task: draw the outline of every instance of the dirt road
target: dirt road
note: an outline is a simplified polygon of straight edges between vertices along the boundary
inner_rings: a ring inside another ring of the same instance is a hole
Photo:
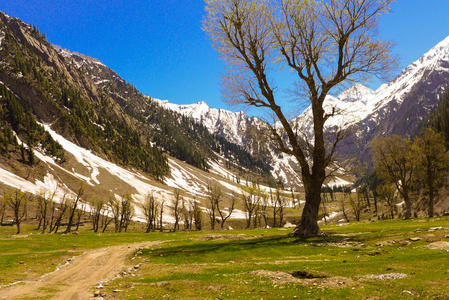
[[[22,283],[6,288],[0,289],[0,299],[20,299],[26,297],[41,297],[46,295],[46,291],[51,291],[52,295],[51,299],[74,300],[80,299],[84,300],[93,297],[93,293],[91,287],[114,277],[122,270],[126,267],[125,262],[128,257],[135,251],[140,248],[153,247],[161,242],[141,242],[135,243],[108,247],[89,251],[71,261],[71,263],[52,273],[48,274],[33,281]]]

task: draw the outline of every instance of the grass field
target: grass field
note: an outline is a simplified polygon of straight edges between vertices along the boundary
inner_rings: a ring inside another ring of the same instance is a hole
[[[290,229],[270,229],[206,232],[154,233],[147,234],[138,232],[94,234],[87,229],[76,235],[37,234],[30,228],[25,228],[23,236],[10,235],[11,228],[0,227],[0,285],[6,285],[54,271],[58,265],[63,265],[68,259],[91,249],[120,244],[151,240],[165,242],[154,248],[140,250],[127,260],[131,268],[106,284],[102,290],[108,299],[313,299],[449,299],[449,217],[429,219],[351,223],[344,226],[332,225],[321,227],[329,236],[305,239],[292,238],[288,235]],[[140,264],[137,269],[131,267]],[[93,285],[92,294],[96,291]]]

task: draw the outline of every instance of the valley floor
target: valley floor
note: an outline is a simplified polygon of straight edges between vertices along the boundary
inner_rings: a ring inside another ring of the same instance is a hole
[[[0,227],[0,299],[87,299],[91,298],[118,299],[418,299],[449,299],[449,216],[429,219],[393,220],[374,222],[352,222],[343,226],[339,225],[321,226],[328,236],[304,239],[293,238],[288,235],[291,229],[284,228],[222,231],[199,231],[168,233],[146,233],[137,232],[96,234],[85,228],[77,234],[36,234],[32,228],[25,229],[25,234],[13,235],[10,227]]]

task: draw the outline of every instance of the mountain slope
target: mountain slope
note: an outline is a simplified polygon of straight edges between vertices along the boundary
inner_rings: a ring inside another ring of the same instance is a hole
[[[101,156],[120,164],[138,167],[160,179],[168,173],[168,165],[161,151],[145,140],[138,130],[138,122],[125,114],[116,101],[90,80],[89,74],[80,69],[74,64],[70,63],[52,47],[36,29],[16,19],[0,13],[0,30],[4,35],[0,56],[1,61],[0,72],[1,84],[14,95],[14,100],[19,108],[41,121],[52,125],[55,130],[80,146],[90,149]],[[33,125],[22,122],[24,129],[13,128],[21,140],[25,141],[30,149],[41,146],[45,141],[34,134]],[[7,109],[9,119],[20,118],[23,113],[2,100],[2,106]]]
[[[340,153],[353,153],[353,159],[370,164],[370,156],[369,145],[372,140],[378,137],[393,134],[408,137],[412,137],[416,135],[432,113],[438,106],[449,86],[449,36],[430,50],[419,59],[402,71],[400,75],[390,83],[382,86],[376,91],[373,100],[374,108],[371,113],[349,127],[354,134],[340,147]],[[363,97],[358,101],[366,99]]]

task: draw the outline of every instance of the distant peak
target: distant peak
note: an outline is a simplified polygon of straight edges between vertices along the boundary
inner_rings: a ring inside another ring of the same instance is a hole
[[[82,59],[98,64],[100,64],[104,65],[101,61],[97,59],[77,52],[71,51],[60,46],[56,45],[52,45],[54,49],[55,49],[60,52],[63,56],[67,57],[76,56]]]
[[[434,47],[445,47],[449,46],[449,36],[448,36],[439,43]]]
[[[10,19],[11,17],[7,14],[4,12],[0,11],[0,14],[4,15],[6,18]]]
[[[338,100],[352,102],[360,100],[367,96],[374,95],[375,93],[374,91],[367,87],[359,83],[356,83],[347,89],[338,96]]]
[[[209,106],[205,101],[201,101],[195,104],[198,106],[205,106],[209,107]]]

